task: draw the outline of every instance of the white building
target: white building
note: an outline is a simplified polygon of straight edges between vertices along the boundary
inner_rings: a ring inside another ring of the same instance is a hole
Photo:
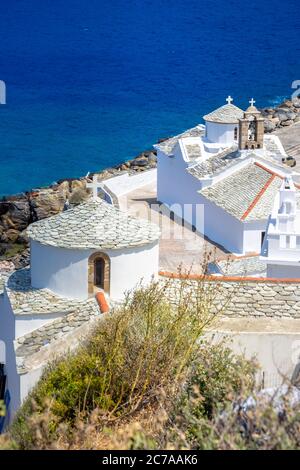
[[[203,141],[206,151],[214,153],[218,151],[222,146],[227,147],[236,144],[237,146],[239,139],[239,119],[243,119],[244,112],[239,108],[232,104],[233,99],[229,96],[227,99],[228,104],[221,107],[214,111],[204,116],[203,118],[205,122],[205,134]]]
[[[266,235],[262,251],[261,259],[266,261],[267,265],[267,277],[274,278],[295,278],[300,279],[300,210],[298,204],[298,193],[291,178],[286,178],[282,183],[274,202],[273,209],[269,221]]]
[[[158,157],[157,176],[157,199],[192,225],[200,232],[229,251],[237,254],[260,253],[264,235],[275,197],[283,179],[294,171],[281,162],[286,155],[278,136],[262,134],[263,121],[259,112],[254,105],[254,99],[250,101],[251,106],[244,112],[232,104],[229,96],[229,103],[205,116],[205,126],[199,125],[175,137],[156,145]],[[204,219],[198,214],[203,214],[199,207],[204,208]]]
[[[158,246],[159,230],[157,226],[146,221],[132,217],[98,198],[56,215],[33,224],[27,230],[31,248],[31,268],[15,271],[6,280],[3,293],[0,297],[0,317],[1,321],[0,338],[5,344],[5,371],[10,399],[9,413],[13,415],[32,387],[39,378],[45,365],[56,354],[63,354],[77,345],[80,337],[94,321],[101,317],[100,305],[95,295],[102,291],[109,303],[121,300],[125,292],[133,289],[140,283],[149,283],[158,273]]]

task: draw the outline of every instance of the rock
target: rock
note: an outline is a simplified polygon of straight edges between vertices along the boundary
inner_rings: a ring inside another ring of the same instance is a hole
[[[297,116],[294,121],[296,124],[296,122],[300,122],[300,116]]]
[[[287,114],[281,110],[280,111],[276,111],[275,113],[275,117],[277,117],[281,123],[287,120],[288,120]]]
[[[84,180],[75,180],[71,182],[71,191],[73,191],[77,189],[81,189],[86,190],[86,181]]]
[[[276,127],[275,123],[270,120],[266,119],[264,121],[264,126],[265,132],[272,132],[275,128]]]
[[[23,199],[16,201],[8,201],[0,203],[0,223],[5,230],[12,228],[21,231],[28,226],[30,219],[30,209],[28,200],[25,196]]]
[[[131,164],[131,167],[144,167],[148,165],[148,159],[144,157],[140,157],[133,160]]]
[[[278,107],[286,107],[291,108],[293,106],[293,102],[290,100],[286,100]]]
[[[293,104],[294,108],[300,108],[300,100],[296,99],[293,101]]]
[[[44,189],[36,193],[31,196],[30,201],[31,208],[35,215],[37,220],[40,220],[45,218],[56,214],[62,211],[65,203],[65,199],[63,195],[50,189]]]
[[[153,162],[156,163],[157,161],[157,155],[152,152],[147,156],[149,157],[147,157],[149,162]]]
[[[296,117],[296,113],[295,113],[291,111],[287,113],[286,114],[289,120],[294,120]]]
[[[14,243],[18,240],[20,233],[18,230],[12,229],[8,229],[2,236],[2,240],[7,243]]]
[[[272,123],[276,125],[274,126],[278,126],[280,123],[280,121],[278,117],[273,117],[271,120]]]
[[[10,259],[10,260],[14,265],[16,270],[17,269],[21,269],[29,265],[30,261],[30,251],[29,249],[25,249],[22,253],[19,253]]]
[[[283,126],[289,126],[293,124],[295,122],[292,120],[285,120],[287,121],[282,121],[281,124]]]
[[[86,201],[89,197],[89,193],[85,190],[87,189],[81,188],[80,187],[72,191],[72,192],[69,197],[69,203],[72,204],[77,205],[81,203]]]

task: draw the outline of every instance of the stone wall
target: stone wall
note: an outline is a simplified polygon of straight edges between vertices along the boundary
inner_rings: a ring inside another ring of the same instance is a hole
[[[276,280],[260,278],[244,278],[214,277],[197,278],[197,276],[193,276],[186,280],[188,289],[191,289],[191,295],[199,283],[206,285],[211,292],[215,289],[215,294],[213,302],[214,308],[218,309],[222,304],[226,304],[223,314],[227,316],[236,317],[249,317],[300,318],[300,279],[294,280]],[[170,300],[175,302],[179,287],[180,280],[177,276],[172,278],[167,288],[167,294]],[[163,273],[162,279],[168,277],[167,273]]]

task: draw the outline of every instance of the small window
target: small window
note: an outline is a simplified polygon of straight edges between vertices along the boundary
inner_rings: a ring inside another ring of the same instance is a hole
[[[234,129],[234,140],[237,140],[238,138],[238,129],[236,126]]]
[[[300,236],[297,236],[296,239],[296,244],[297,248],[300,248]]]
[[[288,234],[286,237],[286,248],[290,248],[290,237]]]
[[[98,288],[104,289],[104,273],[105,263],[103,258],[96,258],[94,262],[94,275],[95,277],[94,282],[95,286],[100,287]]]

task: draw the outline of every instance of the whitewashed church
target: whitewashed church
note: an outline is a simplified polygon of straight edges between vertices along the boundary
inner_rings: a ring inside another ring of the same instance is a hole
[[[175,213],[186,220],[200,232],[204,231],[205,235],[231,252],[242,255],[260,252],[264,237],[269,216],[272,210],[274,199],[285,177],[293,175],[295,183],[300,181],[299,174],[282,163],[287,156],[278,137],[273,135],[264,135],[264,119],[254,105],[253,98],[246,112],[232,104],[232,97],[227,97],[227,103],[204,117],[205,125],[199,125],[173,138],[167,140],[155,146],[158,154],[157,183],[157,199],[171,208]],[[196,209],[201,204],[204,210],[204,219],[196,213]],[[188,207],[193,204],[193,211]]]
[[[38,380],[46,364],[56,354],[62,354],[75,347],[94,322],[102,317],[104,302],[111,306],[123,299],[125,292],[133,289],[141,282],[148,284],[159,273],[159,243],[160,231],[157,225],[130,215],[117,207],[98,198],[95,186],[93,197],[87,202],[49,218],[32,224],[27,230],[30,243],[31,257],[30,268],[18,270],[5,277],[0,297],[0,339],[5,345],[6,406],[8,410],[7,423]],[[177,136],[156,145],[158,161],[156,169],[131,178],[120,176],[112,179],[118,182],[111,185],[110,194],[123,184],[129,189],[148,182],[146,173],[154,174],[157,187],[157,199],[199,231],[230,252],[241,255],[256,254],[268,277],[277,278],[300,278],[300,212],[298,192],[300,175],[282,162],[287,156],[277,136],[264,134],[264,122],[252,99],[246,112],[232,104],[232,97],[227,97],[227,103],[204,117],[205,125],[199,125]],[[257,267],[251,258],[247,267],[255,272]],[[199,205],[203,208],[204,218],[198,218],[197,209]]]
[[[31,262],[30,269],[22,269],[14,272],[6,279],[3,293],[0,297],[0,338],[5,344],[6,406],[9,412],[8,421],[18,408],[32,387],[36,383],[48,361],[55,354],[62,354],[76,346],[88,327],[102,315],[101,304],[104,298],[111,305],[123,299],[124,293],[133,289],[140,283],[149,283],[158,273],[158,244],[159,232],[158,227],[144,220],[136,219],[98,198],[94,197],[91,201],[29,226],[27,233],[30,240]]]

